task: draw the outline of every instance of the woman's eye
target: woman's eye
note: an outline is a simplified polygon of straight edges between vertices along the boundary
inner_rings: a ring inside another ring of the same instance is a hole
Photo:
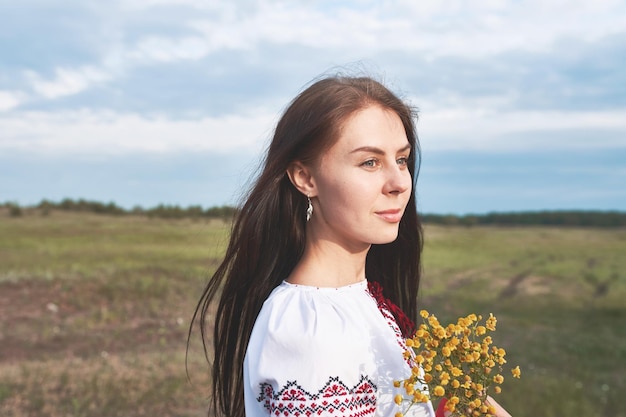
[[[368,160],[362,163],[361,166],[368,167],[375,167],[377,163],[378,162],[374,159],[370,159],[372,160]]]
[[[406,157],[402,157],[396,160],[396,162],[400,165],[407,165],[408,161],[408,158]]]

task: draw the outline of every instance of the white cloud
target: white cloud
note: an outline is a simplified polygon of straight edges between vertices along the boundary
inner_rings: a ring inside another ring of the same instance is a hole
[[[230,2],[225,2],[218,0],[119,0],[117,5],[122,10],[128,10],[133,11],[138,10],[142,11],[156,7],[171,6],[177,6],[188,7],[199,10],[223,10],[225,6],[228,6]],[[232,2],[236,4],[238,2]]]
[[[7,111],[16,108],[20,103],[24,101],[25,95],[19,92],[15,92],[7,91],[0,90],[0,112]]]
[[[134,48],[129,50],[125,53],[125,57],[135,62],[171,62],[183,60],[195,60],[203,58],[211,51],[211,47],[203,38],[197,37],[187,37],[179,39],[172,39],[154,36],[142,39]]]
[[[475,59],[512,50],[547,51],[562,39],[578,39],[586,43],[616,33],[623,33],[626,26],[626,7],[619,2],[605,0],[597,2],[563,0],[548,2],[539,0],[471,2],[467,1],[435,2],[417,2],[410,0],[400,0],[378,4],[338,5],[323,7],[314,2],[254,1],[225,3],[184,0],[135,0],[130,3],[120,2],[118,12],[108,16],[124,15],[127,27],[121,27],[121,31],[130,30],[139,16],[146,14],[157,16],[172,11],[158,6],[193,8],[195,13],[172,20],[171,25],[180,31],[188,29],[197,32],[198,36],[181,35],[175,30],[169,35],[149,33],[124,46],[123,56],[134,59],[136,63],[165,62],[203,58],[216,51],[225,50],[249,50],[261,53],[264,46],[290,44],[317,48],[349,51],[354,56],[370,56],[375,52],[400,50],[410,54],[417,53],[424,57],[455,56]]]
[[[611,0],[593,2],[585,0],[562,0],[546,1],[540,0],[471,2],[473,1],[417,2],[410,0],[402,0],[391,4],[387,8],[392,9],[396,8],[412,23],[408,41],[403,46],[435,56],[463,56],[476,58],[511,50],[542,51],[549,50],[558,40],[568,38],[588,42],[617,33],[623,33],[626,26],[626,6],[623,2]],[[390,38],[379,38],[384,41]]]
[[[52,99],[77,94],[87,89],[92,85],[109,80],[111,77],[107,72],[92,66],[83,66],[75,69],[67,68],[56,68],[54,72],[56,76],[51,80],[47,80],[35,72],[28,70],[25,74],[30,83],[33,90],[40,95],[48,99]]]
[[[17,116],[0,117],[0,129],[3,133],[0,143],[2,151],[18,150],[39,153],[85,154],[98,155],[105,154],[114,155],[134,152],[159,153],[198,151],[233,152],[245,150],[246,152],[260,150],[271,131],[275,115],[270,112],[260,109],[255,115],[230,115],[219,118],[208,117],[197,120],[174,120],[161,116],[147,118],[132,114],[120,114],[112,112],[94,112],[86,110],[81,111],[48,113],[40,112],[25,112]]]
[[[626,148],[626,109],[620,109],[604,111],[532,111],[516,110],[501,112],[488,108],[471,108],[471,106],[443,109],[432,106],[432,112],[427,104],[421,108],[418,132],[422,146],[426,150],[460,150],[507,151],[549,149],[599,149]]]
[[[213,15],[190,24],[201,29],[210,39],[222,41],[215,48],[246,45],[250,47],[259,45],[288,43],[321,48],[339,48],[365,53],[387,50],[402,50],[408,53],[417,52],[433,57],[446,56],[480,57],[512,50],[546,51],[560,39],[569,38],[591,41],[616,33],[622,33],[626,24],[626,7],[618,2],[560,1],[545,2],[540,0],[472,2],[468,1],[422,2],[408,0],[385,2],[382,6],[375,3],[346,6],[341,3],[324,8],[313,2],[257,2],[249,14],[223,13],[218,20]]]

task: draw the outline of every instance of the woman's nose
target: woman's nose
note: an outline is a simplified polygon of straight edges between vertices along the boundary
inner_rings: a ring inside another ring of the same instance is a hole
[[[410,190],[412,186],[412,181],[411,176],[409,170],[405,167],[403,167],[396,165],[394,167],[389,169],[387,181],[385,187],[385,192],[393,194],[401,194]]]

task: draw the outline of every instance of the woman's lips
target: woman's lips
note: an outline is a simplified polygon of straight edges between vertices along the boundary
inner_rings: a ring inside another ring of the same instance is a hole
[[[378,211],[374,213],[386,221],[392,223],[398,223],[401,219],[403,214],[401,209],[388,209],[390,210]]]

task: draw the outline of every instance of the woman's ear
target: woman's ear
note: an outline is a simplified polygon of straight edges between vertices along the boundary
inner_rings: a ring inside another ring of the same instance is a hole
[[[295,188],[305,195],[313,198],[316,194],[315,182],[310,168],[298,161],[296,161],[291,163],[287,169],[287,174],[291,182]]]

